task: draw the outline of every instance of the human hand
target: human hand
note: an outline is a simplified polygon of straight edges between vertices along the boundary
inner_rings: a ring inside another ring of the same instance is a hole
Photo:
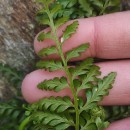
[[[76,61],[79,60],[83,59],[87,57],[94,57],[106,59],[113,59],[116,61],[101,62],[96,64],[101,67],[102,75],[102,76],[106,75],[110,72],[112,71],[117,72],[117,77],[112,89],[110,90],[110,94],[104,98],[102,102],[100,103],[103,105],[129,105],[130,103],[130,60],[125,58],[130,58],[130,11],[129,11],[127,12],[126,12],[111,14],[98,17],[92,18],[83,19],[79,20],[79,27],[76,34],[75,34],[68,40],[66,44],[64,44],[63,51],[65,52],[83,43],[89,42],[90,44],[90,48],[79,58],[81,59],[75,59]],[[49,79],[52,78],[56,76],[59,77],[63,75],[64,75],[64,73],[60,71],[53,72],[49,72],[42,70],[36,70],[26,76],[22,84],[22,92],[25,99],[30,103],[35,102],[44,97],[55,96],[63,96],[67,95],[71,97],[71,92],[67,89],[59,93],[43,91],[37,89],[37,84],[45,79]],[[109,128],[106,130],[129,130],[130,128],[130,118],[128,118],[111,124]],[[39,43],[35,37],[34,47],[36,52],[36,53],[43,48],[49,46],[53,44],[55,44],[51,42],[53,41],[47,40],[47,45],[45,42]],[[59,36],[61,33],[62,28],[60,31],[59,29]],[[58,58],[55,56],[53,56],[53,58]],[[118,59],[125,59],[123,60],[116,60]]]

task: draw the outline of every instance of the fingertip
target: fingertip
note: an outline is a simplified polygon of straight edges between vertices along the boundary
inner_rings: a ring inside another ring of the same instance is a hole
[[[50,72],[43,70],[38,70],[34,71],[26,76],[23,81],[22,84],[22,88],[21,86],[23,96],[26,101],[30,103],[36,102],[37,101],[41,99],[42,98],[53,96],[55,97],[59,96],[63,97],[66,96],[70,96],[72,98],[71,92],[70,89],[65,89],[57,93],[53,91],[44,91],[37,88],[37,86],[38,84],[46,79],[51,79],[55,77],[60,77],[65,75],[62,71]]]
[[[40,90],[36,88],[38,87],[36,87],[38,83],[40,83],[43,79],[44,78],[42,74],[43,72],[40,70],[36,70],[38,71],[31,72],[30,74],[26,75],[26,77],[24,79],[22,83],[22,88],[21,86],[23,96],[26,101],[30,103],[34,102],[38,100],[43,97],[43,92]]]
[[[100,66],[101,69],[100,69],[102,73],[102,76],[106,76],[107,75],[111,72],[116,72],[117,74],[117,75],[114,82],[112,86],[113,86],[111,90],[110,88],[109,95],[107,96],[105,96],[101,102],[102,105],[129,105],[130,103],[130,75],[129,71],[130,73],[130,60],[117,60],[119,61],[115,60],[117,61],[101,62],[96,65]],[[121,100],[122,99],[124,100]]]

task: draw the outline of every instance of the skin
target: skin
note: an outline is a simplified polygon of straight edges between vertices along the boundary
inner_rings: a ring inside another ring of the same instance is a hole
[[[63,51],[65,52],[83,43],[89,42],[90,44],[90,48],[84,53],[83,53],[81,57],[73,60],[74,61],[82,60],[88,57],[95,57],[105,59],[112,59],[112,61],[102,62],[96,64],[101,67],[102,75],[103,76],[104,76],[113,71],[113,72],[117,72],[117,76],[109,95],[105,97],[101,103],[99,104],[104,105],[130,105],[130,49],[130,11],[125,12],[117,13],[102,16],[78,20],[79,22],[79,27],[76,33],[68,40],[66,42],[63,47]],[[22,92],[25,99],[30,103],[35,102],[44,97],[55,96],[63,96],[67,95],[71,97],[71,93],[69,89],[64,90],[59,93],[42,91],[37,89],[37,84],[45,79],[49,79],[54,77],[55,76],[59,77],[65,75],[64,72],[60,71],[53,72],[49,72],[42,70],[37,70],[27,75],[23,81],[22,86]],[[107,130],[129,130],[130,128],[130,118],[128,118],[112,123],[110,126]],[[43,48],[54,44],[51,40],[47,40],[39,43],[37,40],[37,35],[34,42],[34,48],[36,53]],[[62,32],[66,25],[63,25],[59,30],[57,35],[61,36]],[[48,58],[58,58],[58,57],[54,55],[50,57]],[[82,97],[84,93],[84,92],[81,93]],[[67,23],[68,24],[71,22]],[[48,30],[43,30],[46,31]]]

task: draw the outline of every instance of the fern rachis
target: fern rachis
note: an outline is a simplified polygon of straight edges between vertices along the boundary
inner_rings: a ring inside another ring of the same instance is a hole
[[[57,4],[54,9],[51,6],[54,0],[37,0],[45,7],[39,12],[45,14],[45,18],[39,22],[42,24],[48,25],[50,28],[50,32],[44,33],[46,32],[41,32],[37,40],[42,41],[49,38],[55,42],[55,46],[50,47],[42,49],[39,53],[40,57],[45,57],[54,54],[58,54],[62,60],[60,61],[49,60],[45,61],[41,61],[37,63],[37,67],[39,67],[42,69],[46,69],[49,71],[55,71],[61,69],[66,73],[66,77],[56,78],[48,80],[45,80],[38,85],[38,89],[48,90],[52,90],[58,92],[65,88],[70,88],[73,97],[73,101],[68,97],[62,97],[64,98],[58,97],[56,98],[52,97],[43,99],[38,102],[31,105],[27,108],[29,119],[30,121],[34,122],[34,125],[38,125],[44,127],[48,126],[56,130],[66,130],[73,127],[76,130],[84,130],[95,129],[102,130],[108,126],[108,122],[104,119],[104,110],[98,106],[98,102],[102,100],[103,96],[108,94],[117,73],[111,73],[107,76],[102,79],[99,79],[98,76],[101,75],[100,68],[93,64],[93,59],[89,58],[74,67],[69,67],[68,63],[74,58],[79,57],[81,53],[85,51],[89,48],[89,44],[87,43],[81,45],[69,51],[64,54],[62,50],[62,47],[66,40],[67,40],[77,31],[78,25],[78,21],[74,21],[67,26],[63,32],[61,39],[58,37],[57,30],[64,24],[69,20],[68,17],[64,17],[54,20],[54,15],[62,8],[60,4]],[[87,100],[84,102],[83,98],[78,96],[81,90],[87,91],[86,92]],[[98,111],[102,111],[97,116]],[[96,115],[92,114],[92,109],[95,114]],[[86,117],[82,115],[85,113]]]

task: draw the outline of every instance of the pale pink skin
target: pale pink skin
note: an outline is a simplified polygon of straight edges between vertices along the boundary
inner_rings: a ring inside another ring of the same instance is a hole
[[[84,53],[83,53],[81,57],[77,59],[72,59],[74,60],[85,59],[85,58],[90,56],[92,57],[96,57],[106,59],[120,59],[130,58],[130,11],[125,12],[117,13],[102,16],[85,19],[78,20],[79,22],[79,27],[77,33],[72,36],[64,45],[63,50],[65,52],[83,43],[89,42],[90,44],[90,49]],[[127,60],[123,60],[104,62],[96,64],[101,67],[102,75],[103,77],[112,71],[117,72],[117,76],[114,84],[112,90],[111,88],[109,96],[106,96],[101,103],[103,105],[130,105],[130,61],[129,59]],[[60,71],[53,72],[49,72],[42,70],[37,70],[27,75],[23,81],[22,86],[22,92],[25,99],[27,101],[30,103],[35,102],[44,97],[55,96],[63,96],[67,95],[71,97],[72,98],[71,92],[68,88],[59,93],[44,91],[37,89],[37,84],[45,79],[49,79],[55,77],[55,76],[59,77],[65,75],[64,72]],[[110,126],[107,130],[130,130],[130,118],[128,118],[112,123]],[[43,48],[54,44],[52,41],[48,40],[39,43],[36,36],[34,43],[34,48],[36,52],[36,53]],[[62,31],[65,27],[66,25],[62,27],[61,27],[59,31],[59,36],[61,36]],[[53,56],[49,58],[58,58],[57,56]],[[84,92],[83,92],[79,94],[83,96]]]

